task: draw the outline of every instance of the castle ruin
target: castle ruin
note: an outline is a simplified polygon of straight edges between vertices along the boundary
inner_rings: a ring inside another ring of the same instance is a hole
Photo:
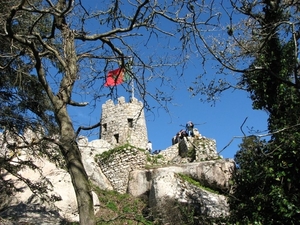
[[[111,99],[102,105],[100,139],[89,142],[86,137],[79,138],[78,142],[85,170],[91,182],[102,190],[113,190],[123,194],[127,193],[148,202],[148,206],[160,212],[170,213],[164,210],[168,205],[168,199],[187,205],[193,210],[198,210],[201,217],[211,219],[225,217],[230,214],[226,196],[218,193],[230,193],[232,189],[230,181],[235,169],[235,164],[233,160],[220,158],[217,153],[215,140],[206,138],[194,129],[194,137],[184,137],[183,139],[157,154],[149,155],[149,152],[145,150],[148,140],[143,104],[134,98],[125,103],[125,97],[119,97],[116,105]],[[5,202],[1,205],[0,225],[2,221],[1,217],[13,218],[19,222],[36,222],[36,218],[54,224],[61,224],[63,219],[79,221],[75,191],[72,185],[71,177],[65,169],[60,168],[47,158],[39,157],[33,157],[33,163],[39,166],[39,171],[25,166],[18,174],[24,177],[34,184],[40,184],[44,178],[51,182],[48,192],[39,200],[26,184],[18,184],[23,191],[13,195],[2,192]],[[183,179],[181,175],[187,176],[216,192],[210,191],[197,186]],[[33,137],[40,138],[28,129],[24,135],[24,139],[19,139],[28,143]],[[93,194],[95,214],[105,206],[100,205],[99,199]],[[0,144],[4,155],[9,150],[4,142],[4,138],[0,132]],[[31,152],[22,148],[24,152],[15,157],[32,157]],[[54,205],[48,203],[45,199],[55,199]],[[13,143],[17,140],[5,138],[8,143]],[[55,153],[57,148],[49,148]],[[20,179],[10,177],[6,179]],[[102,154],[107,151],[110,154]],[[9,201],[9,207],[5,206]]]
[[[148,140],[147,130],[144,112],[143,107],[143,103],[134,98],[131,99],[130,102],[126,102],[124,97],[118,97],[118,102],[116,105],[111,99],[105,102],[102,106],[102,110],[101,121],[100,134],[99,138],[105,140],[109,143],[114,147],[119,146],[126,144],[142,148],[146,148]]]

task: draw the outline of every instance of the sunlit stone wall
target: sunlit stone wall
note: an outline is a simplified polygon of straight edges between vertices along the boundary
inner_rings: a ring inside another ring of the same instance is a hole
[[[104,139],[113,146],[118,146],[123,145],[127,143],[134,146],[145,149],[148,141],[147,129],[143,107],[143,103],[134,98],[131,99],[130,102],[126,102],[124,97],[119,97],[116,105],[112,100],[108,100],[106,103],[102,105],[101,125],[100,132],[100,139]]]

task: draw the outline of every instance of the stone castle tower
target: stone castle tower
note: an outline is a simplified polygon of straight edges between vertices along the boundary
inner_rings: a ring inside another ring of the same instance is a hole
[[[132,98],[127,104],[124,97],[119,97],[116,106],[113,101],[109,100],[104,104],[102,106],[101,124],[100,131],[100,137],[98,138],[105,140],[113,146],[123,145],[127,143],[134,146],[141,148],[146,148],[148,140],[147,130],[143,107],[143,103],[138,101],[136,98]]]

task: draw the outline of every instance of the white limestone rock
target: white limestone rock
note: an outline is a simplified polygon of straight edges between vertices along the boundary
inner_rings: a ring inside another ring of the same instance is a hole
[[[87,141],[87,138],[81,137],[78,143],[82,156],[82,161],[84,165],[85,169],[90,180],[97,186],[102,189],[107,190],[113,190],[113,188],[110,182],[102,172],[100,168],[96,162],[95,161],[95,156],[109,150],[111,146],[107,141],[99,139],[100,140],[94,140],[90,142]]]
[[[128,184],[128,192],[134,196],[139,196],[148,191],[150,191],[149,188],[152,185],[153,179],[161,174],[174,173],[180,173],[185,174],[199,181],[205,185],[210,187],[214,189],[225,190],[229,190],[230,187],[229,182],[230,179],[235,166],[234,161],[232,160],[221,159],[219,160],[208,161],[196,163],[181,164],[176,166],[171,166],[153,169],[143,170],[136,170],[130,173],[130,176]]]
[[[18,181],[16,177],[9,175],[5,176],[5,179],[15,180],[15,185],[23,191],[21,192],[16,192],[10,202],[10,207],[6,210],[13,209],[10,214],[14,219],[19,217],[19,221],[34,223],[36,222],[38,217],[39,224],[60,224],[63,219],[66,219],[70,221],[79,221],[76,196],[69,173],[62,169],[57,168],[54,164],[45,159],[34,158],[34,163],[39,166],[44,177],[50,181],[48,188],[48,192],[43,194],[43,198],[34,195],[28,186],[22,182]],[[32,182],[37,182],[42,181],[42,175],[37,171],[29,168],[25,168],[18,173]],[[95,193],[93,195],[95,210],[99,209],[99,201]],[[1,215],[6,215],[10,212],[3,210]],[[50,200],[54,199],[57,201],[51,202]]]
[[[164,171],[152,179],[151,187],[149,195],[149,205],[154,208],[163,210],[168,207],[168,200],[174,200],[182,203],[186,203],[198,207],[200,206],[202,214],[209,217],[215,218],[229,215],[229,209],[226,197],[221,195],[216,194],[202,189],[182,180],[177,174],[173,172]]]
[[[183,181],[178,175],[179,173],[187,175],[197,180],[202,184],[210,187],[215,190],[223,190],[230,191],[229,179],[231,178],[231,172],[234,168],[234,164],[233,160],[218,160],[204,162],[183,164],[176,166],[171,166],[160,168],[144,170],[136,170],[131,172],[128,184],[128,193],[137,197],[144,197],[148,198],[150,207],[163,207],[167,200],[176,200],[185,203],[197,203],[201,208],[201,212],[210,217],[219,217],[228,215],[228,210],[229,210],[226,197],[225,196],[209,192]]]

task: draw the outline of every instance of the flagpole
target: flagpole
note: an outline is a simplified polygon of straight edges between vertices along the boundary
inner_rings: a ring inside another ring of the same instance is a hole
[[[131,93],[132,95],[131,97],[133,100],[134,96],[134,80],[132,76],[131,82],[131,86],[132,90]]]
[[[133,101],[134,97],[134,82],[132,70],[132,65],[133,63],[132,56],[130,56],[130,60],[129,58],[130,62],[131,72],[130,70],[131,74],[131,98]]]

